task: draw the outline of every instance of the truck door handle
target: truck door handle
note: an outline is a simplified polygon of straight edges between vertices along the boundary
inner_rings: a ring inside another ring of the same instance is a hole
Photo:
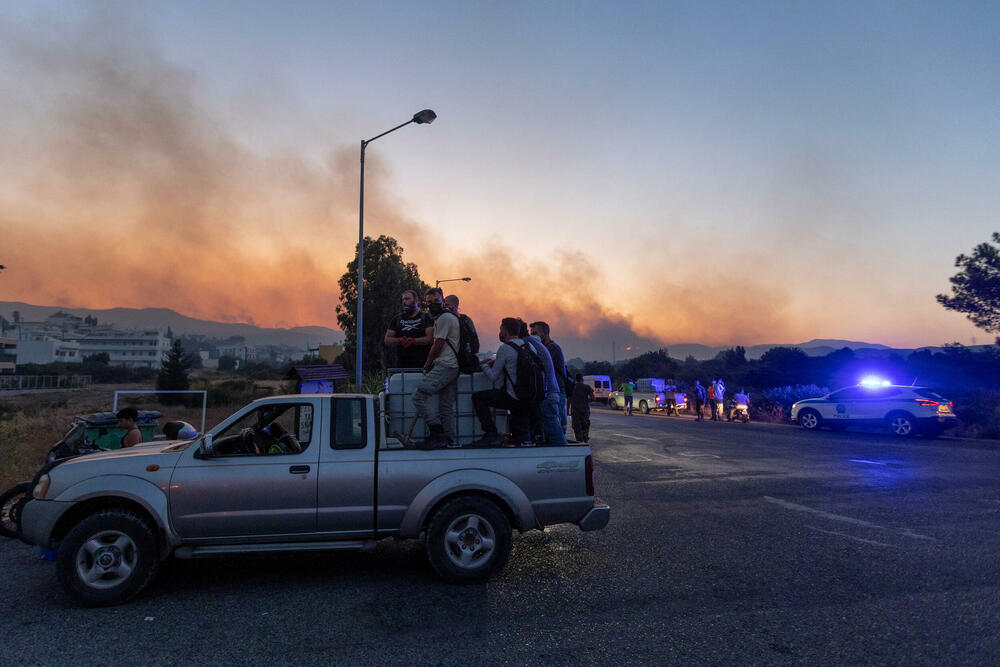
[[[310,472],[310,466],[306,465],[294,465],[289,468],[289,472],[292,474],[304,474]]]

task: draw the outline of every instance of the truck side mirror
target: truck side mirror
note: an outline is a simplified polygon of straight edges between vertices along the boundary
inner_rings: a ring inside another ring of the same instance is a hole
[[[199,445],[198,454],[198,458],[206,459],[211,457],[213,448],[212,435],[206,434]]]

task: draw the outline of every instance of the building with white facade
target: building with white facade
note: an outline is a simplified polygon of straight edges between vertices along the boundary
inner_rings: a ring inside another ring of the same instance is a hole
[[[159,368],[163,357],[170,350],[171,340],[165,334],[157,330],[146,330],[136,331],[120,329],[112,325],[98,325],[94,317],[85,319],[59,312],[40,322],[17,321],[6,334],[16,340],[16,364],[44,364],[56,362],[82,362],[86,357],[103,353],[108,355],[109,364],[114,366]]]
[[[11,374],[15,372],[16,368],[16,359],[18,343],[17,339],[4,336],[0,337],[0,374]]]

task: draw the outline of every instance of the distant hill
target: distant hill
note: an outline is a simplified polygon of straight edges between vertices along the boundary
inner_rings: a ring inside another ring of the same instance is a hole
[[[266,328],[244,323],[226,323],[192,318],[166,308],[151,308],[139,309],[125,308],[103,309],[69,308],[54,306],[41,306],[19,302],[0,302],[0,314],[10,322],[13,312],[18,311],[24,321],[40,321],[56,312],[61,311],[83,317],[89,315],[97,318],[100,323],[112,323],[122,328],[133,329],[171,329],[175,334],[182,335],[199,334],[217,338],[243,336],[249,345],[284,345],[304,350],[321,344],[340,344],[344,338],[341,331],[319,326],[294,327],[290,329],[278,328]]]

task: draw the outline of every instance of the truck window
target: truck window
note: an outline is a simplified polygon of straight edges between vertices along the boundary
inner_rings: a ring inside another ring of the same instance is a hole
[[[336,449],[360,449],[365,447],[364,411],[361,399],[338,399],[333,399],[333,419],[331,448]]]
[[[305,450],[310,445],[313,419],[313,406],[309,404],[285,404],[267,405],[251,411],[216,436],[213,450],[214,456],[239,456],[297,454]]]

